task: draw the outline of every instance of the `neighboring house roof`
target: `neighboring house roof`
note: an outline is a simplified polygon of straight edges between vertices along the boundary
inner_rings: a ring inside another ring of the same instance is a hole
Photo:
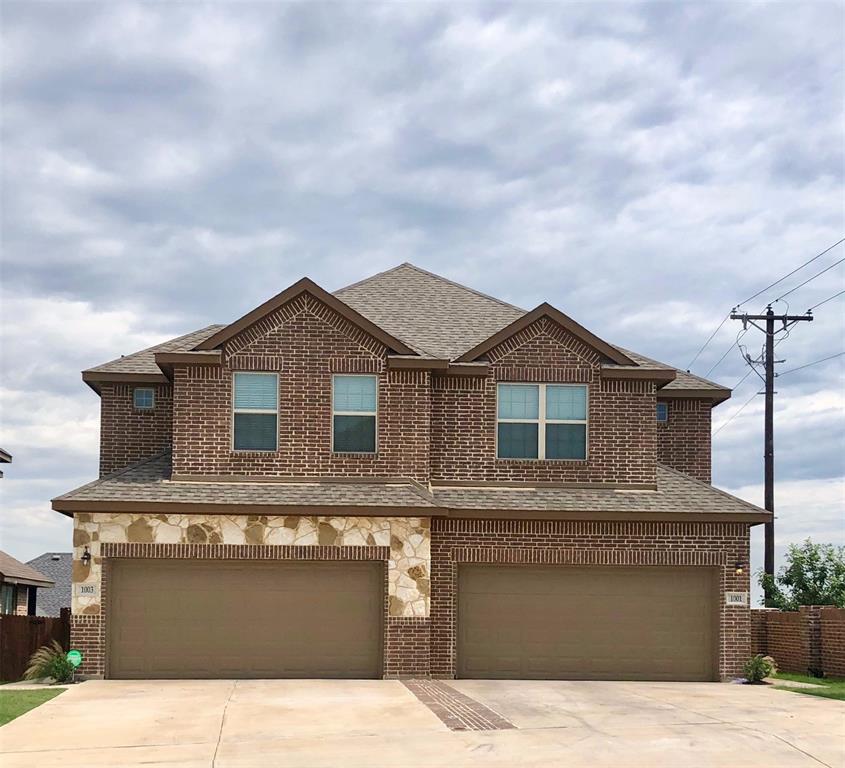
[[[763,522],[771,516],[764,510],[663,465],[658,465],[656,489],[627,489],[616,486],[542,485],[521,487],[459,484],[434,486],[430,491],[408,479],[352,480],[345,478],[320,479],[215,481],[171,480],[170,456],[166,452],[53,499],[53,508],[66,514],[101,511],[146,513],[165,512],[187,513],[193,511],[228,513],[285,514],[285,508],[312,508],[312,514],[366,513],[370,515],[411,514],[460,517],[493,516],[497,510],[512,517],[515,510],[533,518],[562,517],[569,519],[739,520],[747,522]]]
[[[0,463],[12,463],[12,455],[8,452],[1,448],[0,449]]]
[[[36,569],[53,580],[54,584],[52,588],[42,589],[37,592],[36,601],[36,614],[40,616],[58,617],[62,608],[69,608],[71,604],[72,586],[72,552],[47,552],[31,560],[27,564]]]
[[[0,551],[0,581],[39,587],[50,587],[55,583],[45,575],[32,567],[19,561],[7,553]]]
[[[382,331],[408,347],[419,357],[443,360],[455,360],[478,348],[482,348],[502,330],[529,316],[546,311],[565,317],[557,310],[544,304],[530,312],[406,263],[336,291],[333,296]],[[156,352],[186,352],[220,342],[230,330],[236,330],[250,318],[272,310],[292,287],[231,325],[213,325],[84,371],[83,379],[96,390],[100,381],[129,379],[139,382],[164,382],[168,380],[156,362]],[[567,318],[572,327],[578,329],[618,366],[627,362],[677,372],[675,379],[660,389],[660,395],[705,397],[720,402],[730,397],[730,389],[603,341]],[[304,287],[305,283],[299,281],[295,286]],[[316,285],[313,290],[325,293]]]

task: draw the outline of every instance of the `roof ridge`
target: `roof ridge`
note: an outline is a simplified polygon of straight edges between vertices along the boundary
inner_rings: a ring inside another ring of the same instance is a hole
[[[419,273],[474,294],[478,296],[495,302],[501,305],[517,311],[526,314],[527,310],[480,291],[469,286],[462,284],[406,261],[394,267],[375,274],[362,280],[339,289],[335,293],[356,287],[371,280],[398,270],[404,267],[411,269]]]
[[[221,327],[225,327],[220,324],[213,323],[206,326],[173,338],[167,339],[143,349],[124,355],[118,357],[95,366],[84,370],[88,371],[94,371],[105,366],[152,351],[161,346],[179,341],[212,328]]]
[[[688,474],[663,463],[658,461],[657,466],[694,484],[702,486],[709,490],[727,498],[734,502],[738,502],[753,509],[754,511],[768,513],[766,510],[752,503],[731,494],[717,487],[712,484],[694,477]]]

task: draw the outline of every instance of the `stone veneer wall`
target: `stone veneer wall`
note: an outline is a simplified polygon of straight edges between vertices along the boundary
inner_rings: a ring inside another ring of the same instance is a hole
[[[301,551],[306,557],[317,559],[344,559],[343,549],[348,548],[349,559],[360,559],[360,551],[385,552],[387,571],[385,646],[385,675],[392,676],[418,674],[428,667],[428,626],[430,583],[430,522],[428,518],[368,517],[205,515],[154,515],[115,513],[77,513],[74,518],[74,538],[72,624],[72,644],[84,651],[83,674],[102,675],[105,669],[105,596],[107,588],[104,568],[108,555],[151,557],[149,547],[157,547],[169,557],[221,557],[289,559]],[[80,559],[87,545],[93,558],[86,568]],[[79,594],[82,586],[93,586],[93,595]]]

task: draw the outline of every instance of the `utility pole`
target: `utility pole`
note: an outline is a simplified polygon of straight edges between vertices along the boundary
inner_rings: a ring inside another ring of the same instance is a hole
[[[750,324],[765,333],[764,381],[765,405],[764,464],[764,506],[772,515],[772,519],[765,523],[764,573],[769,576],[774,576],[774,425],[773,421],[774,401],[775,360],[774,355],[774,338],[777,333],[786,331],[793,324],[800,321],[813,321],[813,316],[809,311],[803,315],[775,315],[771,305],[768,305],[764,315],[739,314],[734,310],[729,317],[734,320],[742,320],[744,330]],[[765,604],[769,607],[771,596],[767,587],[765,597]],[[751,360],[750,356],[746,356],[747,363],[753,366],[755,361]],[[776,321],[782,322],[782,327],[776,331]],[[761,327],[756,321],[765,321],[765,328]]]

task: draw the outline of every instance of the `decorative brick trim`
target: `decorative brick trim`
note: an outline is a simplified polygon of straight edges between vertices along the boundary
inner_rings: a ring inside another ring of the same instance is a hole
[[[615,393],[638,394],[654,396],[657,390],[655,382],[641,380],[619,379],[611,379],[601,378],[601,391],[609,393]]]
[[[390,547],[383,546],[259,545],[209,544],[119,543],[102,543],[100,552],[104,558],[185,559],[266,560],[388,560],[390,556]]]
[[[389,369],[387,375],[388,383],[393,384],[398,384],[422,386],[429,387],[431,377],[429,371],[421,370],[415,370]]]
[[[204,365],[206,366],[186,366],[185,371],[186,376],[195,380],[222,380],[224,377],[224,371],[221,367]]]
[[[515,548],[458,547],[451,550],[451,557],[455,562],[464,563],[535,564],[563,565],[642,566],[715,566],[724,565],[728,559],[722,550],[624,549],[564,549],[531,547]]]
[[[481,731],[513,729],[517,727],[498,713],[466,695],[461,693],[442,681],[430,680],[411,680],[404,683],[405,687],[452,731]]]
[[[231,356],[227,361],[230,368],[243,371],[263,371],[275,372],[283,370],[283,358],[279,356],[237,354]]]
[[[564,346],[569,352],[585,361],[589,365],[595,365],[601,360],[600,355],[588,345],[572,336],[572,334],[557,323],[544,316],[489,351],[488,356],[492,363],[510,354],[529,342],[540,336],[546,336]]]
[[[383,359],[375,358],[344,358],[334,357],[329,359],[329,370],[333,373],[372,374],[380,374],[384,369],[385,365]]]
[[[432,521],[432,532],[502,535],[513,534],[524,536],[552,536],[595,537],[605,539],[609,537],[687,537],[693,545],[713,523],[642,521],[633,522],[615,521],[583,521],[504,519],[469,519],[434,517]],[[742,536],[747,531],[748,523],[718,523],[719,529],[727,537]],[[656,546],[666,546],[666,541],[655,542]],[[611,546],[609,541],[604,546]]]
[[[486,385],[487,377],[477,376],[448,376],[434,375],[432,378],[432,388],[436,391],[484,391]]]
[[[494,367],[494,377],[498,381],[539,382],[543,383],[550,382],[565,383],[588,384],[592,381],[592,368],[573,367],[569,366],[561,368],[541,367]]]

